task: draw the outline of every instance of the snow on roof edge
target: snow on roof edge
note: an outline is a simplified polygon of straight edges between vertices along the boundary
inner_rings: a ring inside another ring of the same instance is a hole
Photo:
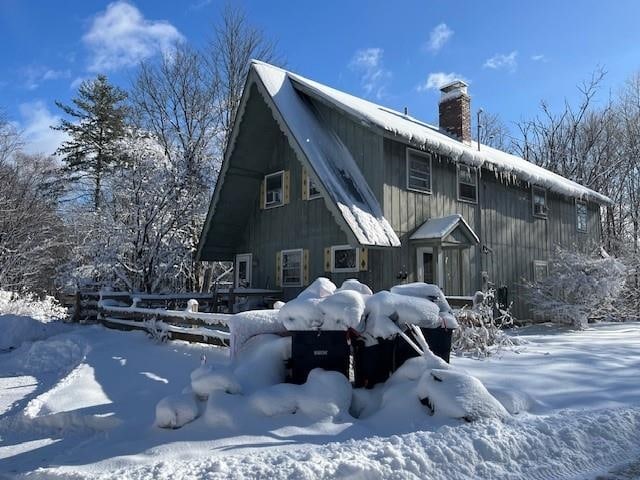
[[[529,183],[545,187],[557,193],[581,199],[586,199],[605,204],[613,204],[612,200],[608,197],[514,155],[483,145],[480,151],[455,139],[424,123],[407,115],[340,91],[262,61],[252,60],[252,64],[261,65],[281,71],[296,83],[301,85],[340,110],[345,111],[368,124],[376,126],[386,132],[403,138],[411,144],[430,147],[438,153],[450,157],[455,161],[482,167],[495,172],[507,181],[515,177]]]

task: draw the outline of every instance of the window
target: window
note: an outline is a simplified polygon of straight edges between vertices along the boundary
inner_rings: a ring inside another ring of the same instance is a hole
[[[545,279],[548,275],[548,264],[546,261],[534,260],[533,263],[533,278],[534,282],[539,282]]]
[[[295,249],[293,250],[283,250],[281,253],[281,286],[302,286],[303,272],[302,268],[303,266],[303,249]]]
[[[457,167],[458,189],[458,200],[461,201],[477,203],[477,168],[468,165],[458,164]]]
[[[414,190],[426,193],[431,193],[431,155],[411,149],[407,149],[406,159],[407,181],[407,189]]]
[[[587,204],[588,203],[576,200],[576,227],[579,232],[587,232],[588,228],[588,211]]]
[[[308,188],[307,195],[307,199],[310,200],[321,197],[321,193],[311,178],[309,176],[307,184]]]
[[[281,171],[276,173],[270,174],[265,176],[265,197],[264,202],[265,208],[277,207],[283,205],[283,174],[285,172]]]
[[[547,216],[546,193],[546,189],[540,187],[532,186],[532,193],[533,215],[539,217],[546,218]]]
[[[355,272],[359,271],[359,248],[354,248],[348,245],[344,245],[342,246],[335,246],[331,247],[331,272]]]

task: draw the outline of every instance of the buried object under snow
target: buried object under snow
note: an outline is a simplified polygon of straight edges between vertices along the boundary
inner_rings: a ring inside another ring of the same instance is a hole
[[[507,416],[508,412],[500,402],[488,392],[480,380],[467,374],[450,369],[432,369],[424,372],[418,383],[417,392],[421,402],[427,406],[432,414],[465,420],[470,422],[484,418],[502,418]]]
[[[155,422],[156,426],[163,428],[179,428],[195,419],[198,415],[198,407],[193,394],[189,393],[183,393],[169,396],[162,399],[156,406],[156,417]]]

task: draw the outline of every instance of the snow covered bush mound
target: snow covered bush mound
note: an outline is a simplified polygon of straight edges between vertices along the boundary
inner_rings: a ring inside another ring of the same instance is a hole
[[[61,320],[67,317],[67,309],[61,306],[54,297],[46,296],[41,300],[31,294],[20,294],[3,290],[0,290],[0,315],[10,314],[30,317],[41,322],[48,322],[54,320]]]
[[[45,297],[42,301],[29,294],[22,295],[11,292],[0,290],[0,329],[2,333],[0,337],[0,351],[15,348],[28,341],[42,340],[64,329],[64,326],[55,320],[63,319],[66,315],[66,309],[60,306],[53,297]]]
[[[613,321],[630,316],[618,301],[625,287],[626,268],[622,262],[610,256],[602,250],[589,255],[576,251],[557,248],[549,262],[549,274],[541,280],[525,284],[527,297],[532,307],[533,312],[552,322],[568,324],[578,328],[584,328],[589,321]]]
[[[178,394],[166,397],[160,401],[156,407],[156,426],[164,428],[179,428],[195,419],[198,413],[198,406],[192,394]]]
[[[513,327],[513,320],[509,308],[503,309],[496,305],[495,290],[491,289],[487,292],[476,292],[472,309],[463,308],[455,313],[459,328],[453,333],[452,350],[458,353],[464,353],[479,357],[486,357],[496,350],[505,347],[511,347],[524,341],[507,335],[503,329]]]

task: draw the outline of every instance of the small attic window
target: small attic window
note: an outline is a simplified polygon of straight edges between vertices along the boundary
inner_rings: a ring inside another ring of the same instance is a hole
[[[546,189],[536,186],[532,186],[532,202],[533,214],[535,217],[546,218],[547,216],[547,194]]]
[[[406,155],[407,189],[427,193],[431,193],[432,187],[431,179],[432,163],[431,155],[427,153],[407,148]]]
[[[457,167],[458,191],[458,200],[466,202],[477,203],[477,168],[472,166],[462,164],[458,164]]]
[[[576,225],[577,231],[585,233],[588,231],[588,210],[587,203],[582,201],[576,200]]]
[[[319,189],[317,187],[314,181],[309,177],[308,180],[307,186],[308,190],[307,195],[307,199],[311,200],[316,198],[320,198],[321,197],[321,193]]]
[[[266,209],[283,205],[283,178],[284,170],[279,172],[273,173],[265,176],[265,196],[264,203]]]

